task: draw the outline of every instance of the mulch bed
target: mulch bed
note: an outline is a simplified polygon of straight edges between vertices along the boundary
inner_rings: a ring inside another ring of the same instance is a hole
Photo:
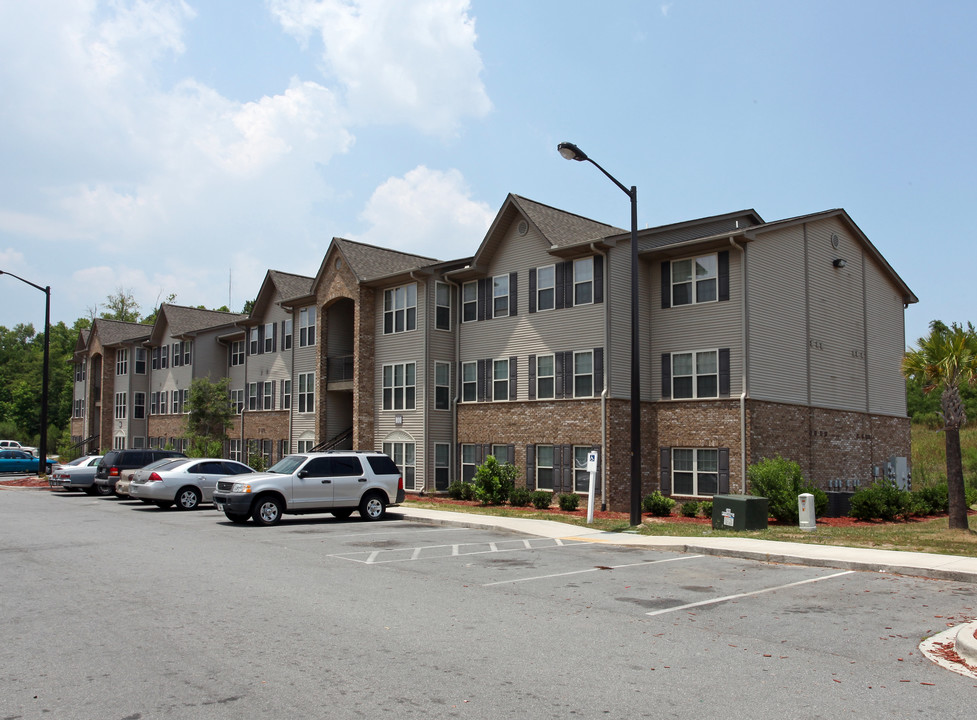
[[[52,488],[46,478],[41,478],[34,476],[0,480],[0,486],[15,487],[33,488],[54,490],[55,489],[60,490],[60,488]]]

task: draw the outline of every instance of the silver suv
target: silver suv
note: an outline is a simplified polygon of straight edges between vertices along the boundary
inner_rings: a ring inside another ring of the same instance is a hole
[[[388,507],[401,504],[405,496],[402,474],[390,457],[380,452],[343,451],[288,455],[265,472],[219,481],[213,497],[214,504],[231,522],[242,523],[251,518],[256,524],[268,526],[278,524],[283,514],[328,513],[345,520],[357,509],[363,519],[374,521],[383,518]]]

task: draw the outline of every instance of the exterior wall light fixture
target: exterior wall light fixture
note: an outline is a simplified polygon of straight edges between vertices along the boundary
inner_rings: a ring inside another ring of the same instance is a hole
[[[845,259],[839,258],[833,260],[833,266],[840,269],[845,267],[847,263]]]

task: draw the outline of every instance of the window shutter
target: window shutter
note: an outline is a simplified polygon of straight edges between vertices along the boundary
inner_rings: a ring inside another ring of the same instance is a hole
[[[559,399],[564,397],[563,370],[563,352],[556,352],[554,355],[554,397]]]
[[[729,272],[729,250],[718,252],[718,301],[727,301],[730,299]]]
[[[596,255],[594,258],[594,288],[593,303],[603,303],[603,294],[604,278],[603,274],[604,262],[604,255]]]
[[[512,355],[509,359],[509,400],[514,402],[517,398],[517,357]]]
[[[671,399],[671,369],[670,354],[666,353],[662,353],[661,357],[662,379],[661,393],[663,399]]]
[[[515,444],[507,444],[507,454],[510,459],[512,465],[515,467]]]
[[[477,401],[481,402],[485,400],[486,392],[485,360],[477,360]]]
[[[670,261],[663,261],[661,264],[661,308],[670,308],[670,287],[671,283],[670,276]]]
[[[263,354],[264,350],[265,332],[265,326],[261,324],[258,328],[258,354]]]
[[[719,375],[718,380],[719,386],[718,391],[720,396],[729,396],[730,392],[730,348],[721,348],[718,352],[718,371]]]
[[[562,480],[560,492],[573,492],[573,449],[572,445],[562,445],[562,466],[561,471]]]
[[[604,372],[603,351],[603,347],[593,348],[594,396],[600,395],[604,389]]]
[[[479,444],[475,446],[475,453],[476,455],[475,460],[477,465],[481,465],[484,461],[484,446]]]
[[[535,267],[529,270],[529,313],[536,313],[537,276],[537,271]]]
[[[573,351],[568,351],[564,353],[563,371],[564,375],[563,384],[565,398],[574,398],[574,378],[573,355]]]
[[[564,273],[564,289],[565,307],[569,308],[574,306],[574,286],[573,263],[572,261],[566,261],[564,264],[565,268]]]
[[[536,390],[535,386],[536,380],[536,356],[531,354],[528,358],[528,398],[531,400],[536,398]]]
[[[531,491],[535,490],[535,484],[534,480],[535,470],[535,445],[526,445],[526,488]]]
[[[729,494],[729,448],[719,448],[718,453],[718,488],[719,494]]]
[[[566,272],[566,263],[556,263],[554,276],[555,294],[555,309],[561,309],[566,307],[564,280],[564,276]]]
[[[491,444],[485,444],[481,446],[482,450],[482,454],[480,464],[483,464],[492,453],[492,448]]]
[[[279,347],[280,351],[285,351],[285,322],[284,320],[280,322],[281,331],[280,338],[280,345]]]
[[[486,318],[486,309],[487,304],[486,299],[487,278],[480,278],[477,282],[477,321],[484,321]]]
[[[251,355],[251,349],[250,336],[251,328],[245,328],[244,345],[245,353],[246,357]]]
[[[518,295],[517,272],[512,272],[509,276],[509,315],[513,316],[517,315]]]
[[[272,324],[272,347],[277,349],[277,331],[278,327],[277,324]]]
[[[660,492],[664,495],[671,495],[671,470],[670,466],[671,452],[671,447],[662,447],[660,450]]]

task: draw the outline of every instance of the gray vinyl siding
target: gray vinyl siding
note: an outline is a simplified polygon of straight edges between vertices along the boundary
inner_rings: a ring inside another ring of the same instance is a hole
[[[864,262],[866,284],[867,352],[869,412],[892,415],[906,417],[906,389],[905,380],[901,372],[901,363],[906,349],[903,299],[898,290],[871,258]]]
[[[308,413],[298,413],[298,374],[311,372],[316,373],[316,387],[318,391],[319,386],[319,373],[316,363],[316,353],[318,344],[322,342],[321,333],[322,326],[321,309],[317,309],[316,336],[316,344],[305,347],[299,347],[298,321],[300,308],[296,307],[293,314],[293,338],[292,361],[293,365],[291,374],[292,386],[291,419],[292,426],[291,435],[291,445],[294,450],[299,439],[320,440],[325,438],[315,438],[316,422],[316,412]],[[316,393],[315,404],[316,410],[324,399],[321,392]]]
[[[804,404],[808,403],[807,370],[808,337],[807,332],[805,262],[803,227],[797,226],[771,234],[761,235],[757,240],[746,244],[748,315],[748,389],[750,398],[788,403]],[[731,272],[731,287],[734,283],[734,276]]]
[[[529,313],[529,277],[531,269],[566,261],[548,253],[549,244],[532,229],[522,237],[516,230],[518,220],[510,226],[486,270],[486,277],[517,272],[517,315],[461,324],[461,361],[517,357],[517,400],[528,400],[528,356],[563,351],[582,351],[605,346],[605,313],[608,300],[608,282],[604,282],[604,302]],[[454,380],[457,372],[457,364],[452,373]]]
[[[192,362],[193,378],[209,378],[215,382],[229,374],[229,359],[227,347],[223,344],[217,342],[215,333],[201,333],[194,338]],[[152,362],[150,357],[146,362]]]
[[[742,391],[742,373],[744,353],[742,347],[742,287],[741,272],[742,262],[739,251],[733,249],[729,255],[729,300],[661,308],[655,312],[651,325],[651,358],[643,369],[643,375],[651,375],[652,399],[661,401],[662,369],[660,358],[663,353],[686,352],[726,348],[730,350],[730,396],[738,396]],[[660,299],[662,291],[660,265],[658,261],[650,274],[651,297]],[[677,260],[704,254],[700,252],[673,258]]]
[[[614,398],[630,398],[631,283],[630,268],[630,240],[618,244],[608,251],[605,266],[607,280],[605,286],[605,301],[608,305],[609,315],[608,349],[605,355],[605,374],[607,378],[608,396]],[[650,291],[639,293],[639,344],[641,348],[642,367],[641,378],[641,399],[651,400],[651,380],[646,363],[650,363],[651,343],[651,329],[652,306]],[[639,261],[639,288],[649,288],[653,274],[650,268],[654,263]],[[639,249],[645,247],[639,240]]]
[[[431,325],[427,334],[429,345],[428,366],[425,370],[425,377],[428,381],[425,387],[427,422],[427,435],[424,439],[423,454],[419,446],[418,453],[424,455],[425,473],[422,477],[419,469],[416,476],[419,482],[423,479],[427,489],[433,489],[435,480],[435,443],[449,444],[449,478],[454,480],[454,457],[456,450],[454,441],[453,408],[457,391],[458,369],[455,344],[457,329],[458,305],[458,290],[448,282],[452,297],[450,331],[438,330],[434,325],[436,318],[436,293],[437,277],[426,283],[425,317],[430,319]],[[445,410],[435,410],[435,362],[446,362],[449,372],[449,408]]]
[[[294,351],[296,338],[293,325],[293,350],[281,351],[282,321],[292,317],[277,302],[269,302],[267,314],[257,319],[261,327],[271,322],[274,326],[274,347],[271,353],[264,352],[248,355],[246,359],[247,373],[245,383],[259,383],[259,404],[261,400],[261,384],[269,381],[274,383],[273,409],[277,410],[280,405],[281,379],[291,379],[291,356]],[[263,351],[263,342],[259,341],[259,346]],[[293,382],[293,397],[295,391]],[[276,295],[275,301],[279,299]]]

